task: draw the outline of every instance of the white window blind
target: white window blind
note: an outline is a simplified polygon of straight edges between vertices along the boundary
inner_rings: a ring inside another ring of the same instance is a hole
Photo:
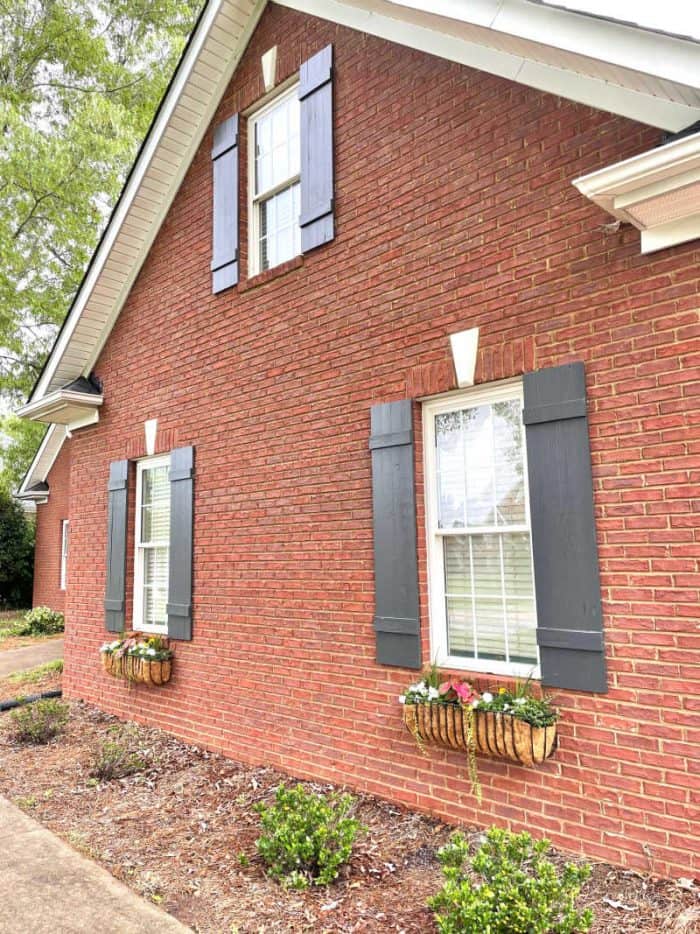
[[[501,673],[523,674],[537,671],[538,658],[524,440],[520,386],[497,387],[491,395],[481,387],[452,401],[426,405],[426,437],[432,448],[427,459],[431,604],[435,647],[444,660],[456,665]]]

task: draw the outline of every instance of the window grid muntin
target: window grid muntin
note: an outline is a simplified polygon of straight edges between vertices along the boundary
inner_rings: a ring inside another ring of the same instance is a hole
[[[528,605],[534,625],[524,629],[536,631],[537,611],[529,518],[529,496],[527,470],[527,452],[523,427],[520,422],[520,453],[522,462],[523,496],[519,509],[525,521],[508,525],[486,525],[450,528],[440,528],[440,498],[438,485],[437,416],[485,404],[490,406],[514,399],[522,409],[522,388],[520,380],[509,380],[486,387],[476,387],[466,392],[454,393],[439,399],[425,400],[423,412],[425,446],[424,450],[427,487],[426,506],[429,570],[428,583],[431,625],[431,656],[452,667],[503,675],[539,677],[539,647],[535,644],[538,661],[533,663],[491,661],[482,657],[450,655],[448,651],[446,569],[443,541],[453,536],[475,536],[480,534],[527,533],[529,546],[529,567],[530,595],[521,596],[505,593],[506,603],[510,605],[509,612],[519,618],[518,603]],[[517,642],[518,622],[506,632],[508,616],[501,622],[510,647]],[[472,640],[475,633],[474,619],[477,601],[471,600],[472,614]],[[473,590],[473,561],[470,565],[470,582]],[[479,644],[478,626],[476,628],[476,652]]]

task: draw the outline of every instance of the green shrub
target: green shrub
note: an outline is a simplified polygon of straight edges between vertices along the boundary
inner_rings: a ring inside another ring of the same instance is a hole
[[[118,779],[145,770],[148,766],[147,760],[137,748],[138,734],[126,728],[116,730],[113,737],[105,741],[93,752],[89,776],[102,781],[108,781]]]
[[[56,700],[47,699],[30,704],[13,711],[11,715],[12,724],[10,732],[12,737],[16,742],[40,745],[48,743],[51,739],[62,732],[69,719],[69,705]]]
[[[492,827],[470,864],[473,872],[482,878],[475,883],[464,866],[469,854],[469,844],[461,833],[454,834],[449,843],[439,851],[439,857],[446,881],[441,891],[427,902],[435,914],[439,931],[443,934],[570,934],[589,931],[593,918],[590,908],[579,912],[574,907],[582,885],[590,874],[590,867],[567,864],[560,870],[546,856],[550,849],[549,840],[533,841],[528,833],[515,834]]]
[[[54,611],[45,606],[40,606],[31,610],[25,614],[21,623],[18,627],[17,635],[50,635],[62,632],[64,631],[64,617],[62,613]]]
[[[270,874],[286,887],[304,889],[310,884],[322,885],[330,883],[338,876],[339,868],[349,859],[355,837],[362,828],[358,821],[349,815],[356,801],[350,795],[334,793],[326,796],[305,791],[301,784],[289,790],[283,784],[277,788],[274,805],[259,804],[256,809],[260,815],[263,831],[257,842],[258,852],[268,866]]]

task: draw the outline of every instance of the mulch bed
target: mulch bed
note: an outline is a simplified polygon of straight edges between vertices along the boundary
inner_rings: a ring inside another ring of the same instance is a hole
[[[9,700],[25,696],[43,693],[49,691],[57,690],[61,688],[61,672],[53,671],[47,674],[38,680],[11,680],[7,678],[0,679],[0,701]]]
[[[151,764],[148,770],[116,781],[99,783],[89,777],[91,756],[102,741],[113,737],[117,720],[88,705],[74,703],[67,733],[44,747],[14,747],[5,732],[6,715],[0,715],[0,792],[145,897],[150,898],[197,932],[252,934],[267,932],[402,932],[420,934],[436,930],[425,900],[442,885],[435,851],[447,840],[452,829],[439,822],[369,796],[359,796],[356,814],[369,831],[358,842],[344,876],[330,887],[288,893],[266,876],[254,846],[259,830],[253,804],[272,799],[277,784],[290,778],[273,769],[248,767],[185,744],[159,730],[138,728],[138,745]],[[597,863],[581,899],[596,911],[595,934],[668,932],[690,934],[700,915],[698,887],[657,880]],[[329,785],[306,785],[317,790],[328,790]],[[467,828],[477,840],[479,831]]]

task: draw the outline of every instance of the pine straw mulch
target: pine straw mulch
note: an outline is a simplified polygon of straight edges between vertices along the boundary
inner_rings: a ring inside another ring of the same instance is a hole
[[[441,877],[435,853],[452,831],[440,822],[366,795],[358,798],[357,815],[368,830],[355,846],[354,855],[342,878],[330,887],[290,893],[266,877],[254,847],[259,825],[252,805],[272,799],[277,784],[290,778],[273,769],[248,767],[185,744],[157,729],[137,728],[138,747],[151,764],[148,770],[117,781],[100,783],[89,777],[91,756],[103,740],[114,737],[117,720],[88,705],[74,703],[67,733],[44,747],[12,747],[5,731],[7,716],[0,715],[0,792],[145,897],[150,898],[197,932],[256,934],[260,932],[401,932],[423,934],[436,930],[425,900],[440,887]],[[691,933],[697,920],[700,903],[697,884],[661,881],[598,863],[580,899],[595,909],[595,934]],[[310,785],[317,790],[328,790],[328,785]],[[476,842],[480,832],[470,829]]]
[[[13,699],[60,689],[62,676],[61,671],[51,671],[36,679],[32,674],[33,668],[21,673],[30,677],[14,679],[8,678],[0,678],[0,701]]]

